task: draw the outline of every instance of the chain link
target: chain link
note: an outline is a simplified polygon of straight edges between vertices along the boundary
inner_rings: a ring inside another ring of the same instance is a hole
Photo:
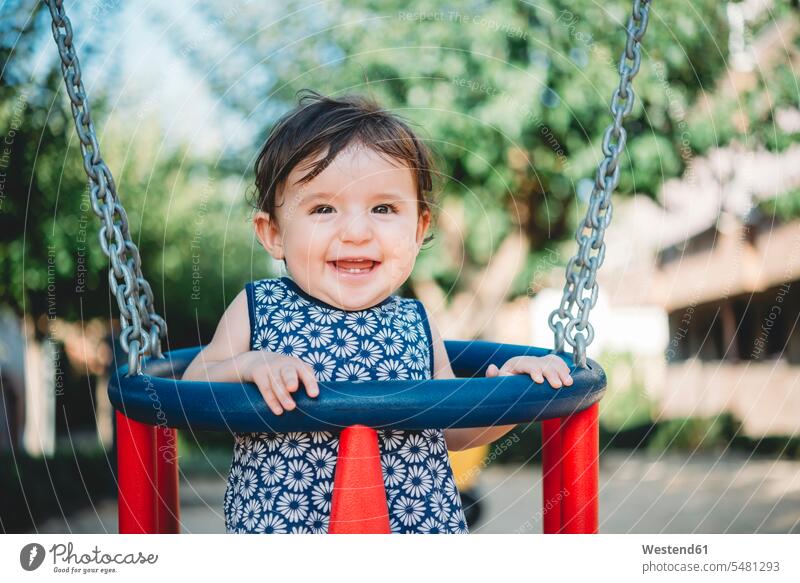
[[[109,275],[110,290],[116,299],[120,310],[120,344],[128,354],[129,375],[140,374],[143,357],[148,356],[161,357],[161,340],[167,333],[166,323],[155,311],[152,291],[141,271],[141,263],[138,249],[131,239],[126,213],[119,202],[113,176],[101,156],[77,55],[74,48],[72,25],[63,8],[63,0],[46,0],[51,15],[53,36],[58,47],[62,71],[83,158],[83,165],[90,182],[90,197],[93,211],[103,222],[98,234],[101,247],[110,260]]]
[[[626,145],[627,134],[621,122],[632,112],[635,96],[632,83],[639,70],[641,61],[641,41],[646,31],[649,18],[650,0],[634,0],[631,15],[628,22],[626,44],[620,59],[619,68],[620,81],[612,96],[610,111],[614,119],[603,134],[602,149],[604,156],[598,167],[586,214],[576,233],[578,251],[569,261],[566,268],[566,280],[561,301],[558,308],[549,315],[548,324],[554,334],[554,352],[563,352],[565,343],[572,346],[575,364],[586,368],[586,349],[594,338],[594,330],[589,321],[589,313],[596,303],[598,295],[597,271],[602,265],[605,255],[604,234],[612,219],[612,194],[618,184],[620,173],[619,158]]]

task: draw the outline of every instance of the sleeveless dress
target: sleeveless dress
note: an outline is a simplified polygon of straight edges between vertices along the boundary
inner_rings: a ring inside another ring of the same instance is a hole
[[[309,295],[288,277],[246,283],[251,332],[250,348],[294,355],[310,365],[319,381],[349,381],[431,379],[433,372],[433,352],[430,327],[421,302],[392,295],[373,307],[360,311],[341,310]],[[234,453],[224,497],[225,530],[236,533],[327,533],[338,448],[338,432],[235,433]],[[467,525],[447,453],[443,430],[404,431],[389,429],[377,431],[392,533],[468,533]]]

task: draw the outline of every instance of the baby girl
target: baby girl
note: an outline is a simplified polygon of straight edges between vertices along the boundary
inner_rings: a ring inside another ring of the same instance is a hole
[[[302,388],[311,398],[319,395],[318,381],[349,381],[454,378],[441,335],[426,308],[419,301],[392,295],[408,280],[432,222],[432,165],[430,152],[408,125],[370,100],[355,96],[333,99],[310,92],[273,129],[256,162],[257,210],[253,223],[258,241],[274,259],[283,261],[288,276],[248,283],[223,314],[212,340],[193,361],[182,377],[187,380],[254,382],[274,415],[288,414],[296,407],[292,395]],[[338,439],[336,432],[264,433],[237,434],[224,502],[225,525],[229,532],[327,532]],[[483,428],[433,429],[421,431],[379,430],[378,435],[392,533],[462,533],[468,530],[446,451],[461,450],[492,442],[512,429],[513,425]],[[566,363],[555,355],[540,357],[519,357],[488,368],[487,376],[526,374],[555,388],[573,383]]]

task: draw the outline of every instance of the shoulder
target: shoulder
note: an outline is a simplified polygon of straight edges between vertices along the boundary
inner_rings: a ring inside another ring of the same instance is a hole
[[[248,326],[248,310],[247,289],[242,289],[228,306],[220,320],[220,324],[226,324],[228,328],[234,327],[235,328]]]
[[[212,340],[203,351],[206,357],[212,360],[219,360],[226,359],[249,350],[249,320],[246,290],[242,290],[227,307],[220,320]]]

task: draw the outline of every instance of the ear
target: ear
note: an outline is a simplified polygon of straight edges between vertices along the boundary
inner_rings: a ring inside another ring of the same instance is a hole
[[[416,243],[418,248],[421,247],[431,223],[431,213],[429,209],[425,209],[425,210],[421,212],[418,221],[416,236]]]
[[[253,221],[256,235],[264,249],[276,260],[281,260],[285,258],[284,253],[283,242],[277,222],[266,212],[260,211],[255,214]]]

